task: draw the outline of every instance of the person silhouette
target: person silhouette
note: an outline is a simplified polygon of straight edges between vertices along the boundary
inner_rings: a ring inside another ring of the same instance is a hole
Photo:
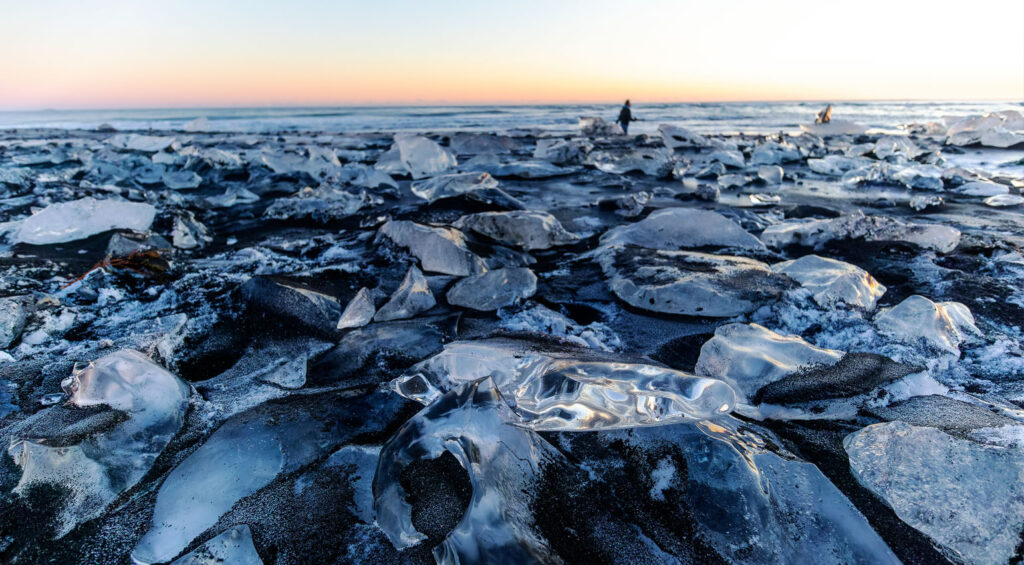
[[[625,134],[628,134],[628,129],[630,121],[637,121],[637,119],[632,117],[631,108],[631,103],[628,98],[620,111],[617,121],[621,126]]]

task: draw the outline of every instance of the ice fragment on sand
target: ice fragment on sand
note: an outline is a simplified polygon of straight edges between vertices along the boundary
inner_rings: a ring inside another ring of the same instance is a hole
[[[1024,204],[1024,196],[1016,194],[1002,194],[1000,195],[990,196],[984,200],[984,203],[989,206],[996,207],[1005,207],[1016,206]]]
[[[784,170],[782,167],[775,165],[763,165],[758,168],[758,178],[770,185],[774,185],[781,184],[784,174]]]
[[[107,139],[106,143],[118,148],[141,152],[154,153],[168,148],[176,142],[176,138],[128,133],[130,134],[117,134]]]
[[[362,287],[350,301],[345,308],[338,322],[337,327],[338,330],[365,326],[371,321],[376,311],[374,301],[369,289]]]
[[[708,145],[708,140],[704,136],[685,128],[666,124],[659,125],[658,130],[666,147],[672,150],[684,147],[700,147]]]
[[[20,336],[25,324],[27,317],[25,310],[21,302],[14,299],[4,298],[0,300],[0,349],[5,349],[15,340]]]
[[[688,208],[669,208],[653,212],[641,221],[617,227],[610,230],[601,237],[601,245],[632,245],[652,249],[675,250],[689,248],[716,247],[732,247],[748,249],[764,249],[764,244],[733,221],[713,211]]]
[[[927,196],[917,196],[912,198],[909,202],[909,206],[916,211],[923,211],[927,209],[942,207],[945,203],[943,197],[934,195]]]
[[[745,167],[745,162],[743,154],[741,152],[734,150],[717,150],[708,155],[708,160],[719,162],[728,167],[741,169]]]
[[[892,308],[884,310],[875,317],[874,322],[880,332],[901,341],[912,343],[922,342],[936,349],[959,355],[959,345],[970,335],[980,335],[980,331],[974,324],[974,317],[966,306],[958,302],[946,302],[936,303],[920,295],[913,295]]]
[[[424,271],[460,276],[466,276],[483,273],[487,270],[482,259],[470,251],[466,246],[463,234],[458,230],[451,228],[426,226],[409,221],[398,220],[386,222],[379,230],[378,239],[386,238],[397,245],[408,249],[411,254],[419,259]]]
[[[410,318],[435,306],[436,301],[431,291],[428,287],[426,279],[420,269],[414,265],[407,272],[399,287],[393,293],[387,303],[382,306],[373,317],[375,321],[379,322]]]
[[[971,181],[951,189],[951,192],[964,195],[973,196],[985,197],[1003,195],[1009,193],[1009,188],[1005,185],[988,181]]]
[[[603,118],[597,117],[580,117],[578,121],[579,127],[583,135],[589,137],[605,136],[620,135],[624,133],[621,128],[617,123],[608,123]]]
[[[179,171],[168,171],[162,174],[162,181],[168,188],[176,190],[197,188],[203,181],[202,177],[193,171],[187,170],[181,170]]]
[[[935,428],[914,426],[903,422],[890,422],[869,426],[846,437],[843,442],[854,478],[893,509],[900,519],[936,541],[960,559],[970,563],[987,564],[1005,563],[1016,554],[1024,515],[1024,483],[1019,479],[1024,473],[1024,451],[984,445],[964,439],[955,438]]]
[[[816,303],[825,307],[833,307],[840,303],[858,307],[868,310],[874,309],[876,302],[886,291],[886,287],[873,278],[868,272],[854,265],[840,261],[815,255],[807,255],[798,259],[778,263],[772,266],[772,270],[786,275],[800,283],[803,288],[808,289]]]
[[[858,211],[836,218],[804,220],[789,220],[767,227],[760,237],[769,247],[779,248],[791,245],[799,245],[816,248],[834,240],[864,239],[868,241],[893,241],[909,243],[941,253],[949,253],[956,248],[960,240],[960,230],[944,225],[911,223],[883,216],[867,216]]]
[[[229,529],[211,539],[196,549],[171,563],[173,565],[264,565],[253,544],[251,532],[248,526],[243,524]]]
[[[566,230],[556,218],[546,211],[525,211],[486,212],[467,215],[459,219],[455,225],[461,229],[473,231],[503,243],[519,247],[528,251],[575,243],[579,240],[579,236]]]
[[[450,304],[482,311],[493,311],[533,296],[536,291],[537,278],[529,268],[499,268],[482,274],[464,278],[453,285],[446,294],[447,300]]]
[[[101,200],[88,197],[74,201],[52,204],[23,221],[17,236],[19,242],[37,245],[55,244],[84,239],[96,234],[115,229],[142,231],[148,230],[157,210],[150,204],[109,199]]]
[[[671,159],[670,151],[662,148],[638,148],[623,154],[604,151],[593,151],[588,157],[588,163],[592,165],[601,171],[620,175],[636,171],[651,176],[660,178],[669,176],[671,172],[673,163]]]
[[[801,157],[799,150],[795,147],[787,143],[783,144],[771,141],[766,141],[755,148],[752,153],[750,161],[750,165],[779,165],[787,162],[800,161]]]
[[[405,134],[399,134],[393,137],[398,148],[400,161],[414,179],[421,179],[439,174],[457,166],[457,160],[450,152],[441,147],[435,142],[425,137]]]
[[[593,144],[584,140],[573,140],[546,138],[538,140],[533,156],[536,159],[548,161],[556,165],[577,165],[582,164],[586,161],[586,157],[593,148]]]
[[[443,175],[420,181],[412,182],[411,189],[413,194],[430,202],[440,199],[467,193],[480,189],[497,188],[498,184],[489,173],[459,173]]]
[[[756,324],[735,324],[722,325],[715,331],[715,335],[702,346],[695,370],[697,375],[723,380],[731,385],[747,403],[751,403],[761,388],[786,376],[811,367],[835,365],[843,356],[843,351],[819,348],[805,341],[798,336],[782,335]]]

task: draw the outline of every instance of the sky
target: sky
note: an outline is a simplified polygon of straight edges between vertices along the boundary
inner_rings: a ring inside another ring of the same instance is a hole
[[[230,1],[226,0],[120,1],[0,0],[0,110],[279,106],[608,102],[628,97],[644,102],[804,100],[1024,100],[1024,0],[691,1],[683,0],[575,1],[493,0]]]

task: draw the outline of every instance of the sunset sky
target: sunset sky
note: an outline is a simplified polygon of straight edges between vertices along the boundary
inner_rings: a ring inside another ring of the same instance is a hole
[[[234,1],[0,1],[0,109],[303,105],[603,102],[628,97],[647,102],[755,100],[978,99],[1024,100],[1024,0],[838,1],[535,1]]]

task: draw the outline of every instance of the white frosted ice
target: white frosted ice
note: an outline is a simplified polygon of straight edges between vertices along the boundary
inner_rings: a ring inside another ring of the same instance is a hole
[[[849,171],[873,165],[874,161],[860,157],[854,157],[839,155],[828,155],[818,159],[807,159],[807,165],[812,171],[820,174],[834,176],[842,176]]]
[[[530,210],[530,211],[484,212],[464,216],[455,223],[456,227],[481,234],[500,242],[527,250],[547,249],[551,247],[576,243],[580,239],[578,235],[567,231],[557,219],[548,212]]]
[[[579,127],[583,135],[589,137],[620,135],[624,133],[621,128],[617,123],[609,123],[600,117],[580,117],[578,121]]]
[[[436,305],[436,301],[423,274],[417,266],[413,265],[409,269],[401,283],[388,300],[377,312],[373,317],[374,321],[380,322],[410,318],[430,309]]]
[[[933,539],[964,562],[995,565],[1008,562],[1017,554],[1024,517],[1024,452],[1018,449],[989,446],[951,436],[935,428],[915,426],[899,421],[871,425],[846,437],[843,444],[850,461],[850,468],[856,480],[890,506],[901,520]]]
[[[376,311],[374,301],[369,289],[362,287],[350,301],[345,308],[337,324],[338,330],[365,326],[371,321]]]
[[[719,162],[728,167],[743,169],[746,164],[743,154],[736,150],[717,150],[708,155],[708,160]]]
[[[443,175],[420,181],[412,182],[411,191],[417,196],[431,202],[443,198],[451,197],[481,189],[492,188],[497,188],[498,182],[488,173],[459,173]]]
[[[750,161],[750,165],[780,165],[787,162],[797,161],[801,160],[801,155],[798,149],[793,145],[786,143],[780,143],[772,141],[766,141],[759,145],[753,150]]]
[[[673,164],[670,151],[662,148],[637,148],[625,153],[615,153],[607,151],[592,151],[588,157],[588,163],[592,165],[603,172],[621,175],[632,172],[641,172],[649,176],[658,177],[665,177],[670,175]]]
[[[942,207],[945,203],[943,196],[931,195],[914,196],[908,203],[909,207],[916,211],[923,211],[927,209]]]
[[[619,337],[605,323],[595,322],[585,325],[578,324],[568,317],[545,306],[538,304],[518,312],[511,313],[505,312],[499,313],[502,328],[514,331],[524,331],[536,333],[543,333],[571,341],[583,346],[606,351],[611,351],[622,345]]]
[[[17,235],[17,241],[37,245],[55,244],[84,239],[96,234],[116,229],[139,231],[147,231],[152,223],[157,210],[150,204],[109,199],[101,200],[88,197],[77,200],[50,205],[24,220]]]
[[[1009,207],[1024,204],[1024,196],[1017,194],[1003,194],[999,195],[991,196],[984,200],[984,203],[989,206],[996,207]]]
[[[176,190],[197,188],[202,183],[203,179],[200,175],[193,171],[187,170],[181,170],[177,171],[168,171],[163,173],[161,180],[168,188]]]
[[[894,173],[892,176],[894,180],[903,184],[910,188],[940,191],[943,189],[942,174],[942,169],[934,165],[912,165],[903,168]]]
[[[413,179],[421,179],[442,173],[457,166],[457,160],[451,153],[426,137],[406,134],[399,134],[393,137],[398,148],[400,161],[409,172]]]
[[[378,238],[385,237],[397,245],[408,249],[411,254],[419,259],[424,271],[460,276],[467,276],[483,273],[487,270],[482,259],[467,249],[463,234],[458,230],[452,228],[427,226],[404,220],[387,222],[379,230]]]
[[[243,187],[233,185],[228,187],[222,195],[209,197],[206,198],[206,202],[212,207],[217,208],[228,208],[238,204],[250,204],[259,200],[259,196]]]
[[[1001,112],[965,117],[951,124],[947,131],[946,144],[953,145],[966,145],[979,144],[987,146],[1005,148],[1024,142],[1024,119],[1018,111],[1009,110]]]
[[[878,282],[866,271],[854,265],[840,261],[815,255],[807,255],[798,259],[777,263],[772,266],[772,270],[786,275],[800,283],[802,287],[809,290],[813,299],[820,305],[826,307],[834,307],[840,304],[844,304],[869,310],[873,310],[877,301],[886,291],[886,287]]]
[[[769,226],[762,232],[761,239],[770,247],[778,248],[790,245],[799,245],[816,248],[832,240],[863,239],[870,241],[897,241],[909,243],[941,253],[949,253],[956,248],[960,240],[960,231],[953,227],[934,224],[921,224],[905,222],[893,218],[880,216],[866,216],[859,210],[837,218],[806,220],[789,220]]]
[[[971,335],[980,335],[980,331],[975,325],[974,317],[966,306],[958,302],[945,302],[937,303],[919,295],[913,295],[891,308],[881,311],[873,321],[881,333],[902,341],[912,343],[922,342],[937,349],[959,355],[959,345]]]
[[[688,147],[700,147],[708,145],[708,141],[706,137],[686,128],[665,124],[658,126],[658,130],[662,137],[665,146],[671,150]]]
[[[653,212],[643,220],[611,229],[601,237],[601,245],[633,245],[653,249],[675,250],[687,248],[716,247],[732,247],[748,249],[764,249],[764,244],[733,221],[713,211],[689,208],[668,208]]]
[[[404,375],[392,381],[392,388],[401,395],[426,404],[433,402],[440,394],[489,376],[516,415],[510,422],[537,430],[579,431],[669,424],[717,417],[731,411],[735,402],[734,391],[721,380],[698,377],[679,371],[652,365],[616,362],[613,357],[584,349],[548,348],[522,340],[493,338],[483,340],[451,343],[440,353],[416,365]]]
[[[784,174],[784,170],[782,167],[775,165],[761,165],[758,170],[758,177],[767,184],[774,185],[781,184]]]
[[[557,165],[578,165],[584,163],[588,154],[593,148],[593,144],[585,140],[544,138],[538,140],[533,156],[536,159],[545,160]]]
[[[191,552],[172,562],[171,565],[264,565],[254,546],[250,529],[247,525],[242,524],[228,529],[205,543]]]
[[[0,349],[6,349],[13,341],[19,337],[25,325],[27,318],[27,314],[20,300],[5,298],[0,299]]]
[[[69,397],[69,404],[81,408],[104,406],[126,413],[126,420],[77,444],[65,447],[52,447],[40,442],[15,438],[7,451],[23,472],[14,493],[22,494],[32,485],[51,483],[68,489],[56,529],[58,538],[65,535],[77,524],[99,515],[119,494],[135,485],[148,471],[157,457],[180,428],[188,407],[189,389],[184,382],[136,351],[122,350],[104,357],[75,372],[61,383]]]
[[[873,149],[874,154],[880,159],[892,161],[901,161],[912,160],[926,152],[905,136],[882,136],[877,140]]]
[[[1009,187],[1005,185],[988,181],[971,181],[951,189],[951,192],[971,196],[985,197],[1002,195],[1009,193]]]
[[[500,268],[491,270],[483,274],[467,277],[454,284],[448,291],[446,296],[449,304],[483,311],[493,311],[531,297],[536,291],[537,278],[529,268]]]
[[[696,375],[719,379],[728,383],[748,404],[761,388],[786,376],[811,367],[835,365],[845,353],[835,350],[819,348],[807,342],[798,336],[782,335],[756,324],[733,323],[716,328],[715,335],[702,346],[695,370]]]

